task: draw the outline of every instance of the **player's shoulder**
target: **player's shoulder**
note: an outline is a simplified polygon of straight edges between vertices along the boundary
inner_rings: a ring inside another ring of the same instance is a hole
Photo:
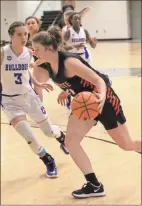
[[[68,64],[73,64],[75,62],[81,61],[80,60],[81,57],[75,53],[67,52],[61,52],[60,55],[62,60],[64,61],[65,65]]]
[[[59,55],[61,58],[68,59],[69,57],[73,58],[80,59],[80,56],[75,53],[63,51],[59,51]]]
[[[8,45],[2,46],[0,48],[0,61],[1,65],[4,59],[4,56],[9,55],[10,48],[10,44],[6,44]],[[9,58],[10,58],[10,57],[9,56]]]
[[[2,47],[1,46],[1,51],[4,52],[9,50],[10,48],[10,44],[8,44],[6,45]]]
[[[1,46],[0,49],[1,54],[4,53],[4,47]]]
[[[28,50],[31,56],[32,54],[33,56],[33,51],[32,50],[28,48]]]

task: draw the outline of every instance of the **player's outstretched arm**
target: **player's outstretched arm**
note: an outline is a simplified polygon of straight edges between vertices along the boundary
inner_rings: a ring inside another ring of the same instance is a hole
[[[48,90],[53,91],[53,86],[52,85],[45,82],[43,83],[38,82],[36,78],[32,75],[30,71],[29,72],[30,76],[33,84],[34,84],[39,87],[46,89],[47,93],[48,92],[50,91]]]

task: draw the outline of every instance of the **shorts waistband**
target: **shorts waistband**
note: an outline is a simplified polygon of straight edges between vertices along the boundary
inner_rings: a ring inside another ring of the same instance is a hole
[[[11,95],[1,94],[1,96],[9,97],[13,97],[20,96],[22,94],[17,94]]]

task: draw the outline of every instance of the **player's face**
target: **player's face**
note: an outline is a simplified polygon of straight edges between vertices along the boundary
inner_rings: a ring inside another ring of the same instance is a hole
[[[18,26],[20,27],[16,27],[15,30],[14,34],[11,36],[10,35],[12,43],[13,44],[21,47],[22,45],[22,47],[25,46],[26,42],[27,44],[28,35],[28,31],[26,27],[27,26]]]
[[[49,53],[51,52],[46,48],[40,44],[38,43],[32,43],[32,46],[34,50],[34,55],[38,58],[44,60],[48,60],[48,57],[51,55]]]
[[[75,27],[80,27],[81,23],[81,16],[79,14],[75,14],[72,19],[72,25]]]
[[[30,18],[32,19],[28,19],[26,23],[29,33],[33,33],[38,32],[40,26],[34,18]]]

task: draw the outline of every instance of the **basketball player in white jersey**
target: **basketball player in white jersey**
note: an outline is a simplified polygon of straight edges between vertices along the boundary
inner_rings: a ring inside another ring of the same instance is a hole
[[[72,27],[68,28],[64,34],[63,39],[64,37],[64,42],[68,43],[67,44],[65,47],[69,52],[76,53],[81,56],[84,60],[90,64],[92,60],[91,61],[91,56],[90,52],[87,47],[87,41],[93,49],[94,48],[96,47],[96,40],[95,38],[91,38],[88,31],[81,26],[81,16],[79,13],[75,12],[73,12],[69,17],[68,21],[71,26]]]
[[[70,25],[68,19],[69,21],[69,16],[75,12],[75,11],[71,9],[67,9],[63,14],[64,20],[65,25],[64,26],[62,29],[62,33],[64,36],[64,34],[68,29],[69,28],[72,26]],[[85,8],[79,12],[77,13],[79,13],[82,18],[86,12],[87,13],[91,8],[89,7],[87,7]]]
[[[26,115],[38,123],[40,128],[46,136],[51,137],[55,137],[56,139],[61,145],[62,150],[66,153],[68,153],[65,147],[64,142],[65,136],[63,132],[55,125],[53,126],[43,105],[39,97],[32,88],[30,82],[30,78],[38,86],[44,87],[50,90],[54,90],[50,84],[43,83],[43,84],[37,82],[30,74],[29,69],[29,65],[32,55],[30,51],[25,45],[27,41],[28,36],[28,32],[26,27],[23,22],[14,22],[10,27],[8,31],[9,35],[11,39],[11,44],[1,48],[1,87],[2,92],[1,96],[2,98],[1,102],[2,108],[10,123],[20,135],[24,138],[35,154],[37,154],[46,166],[46,177],[57,177],[57,170],[54,158],[50,154],[46,152],[45,148],[41,145],[38,139],[27,122],[26,119]]]

